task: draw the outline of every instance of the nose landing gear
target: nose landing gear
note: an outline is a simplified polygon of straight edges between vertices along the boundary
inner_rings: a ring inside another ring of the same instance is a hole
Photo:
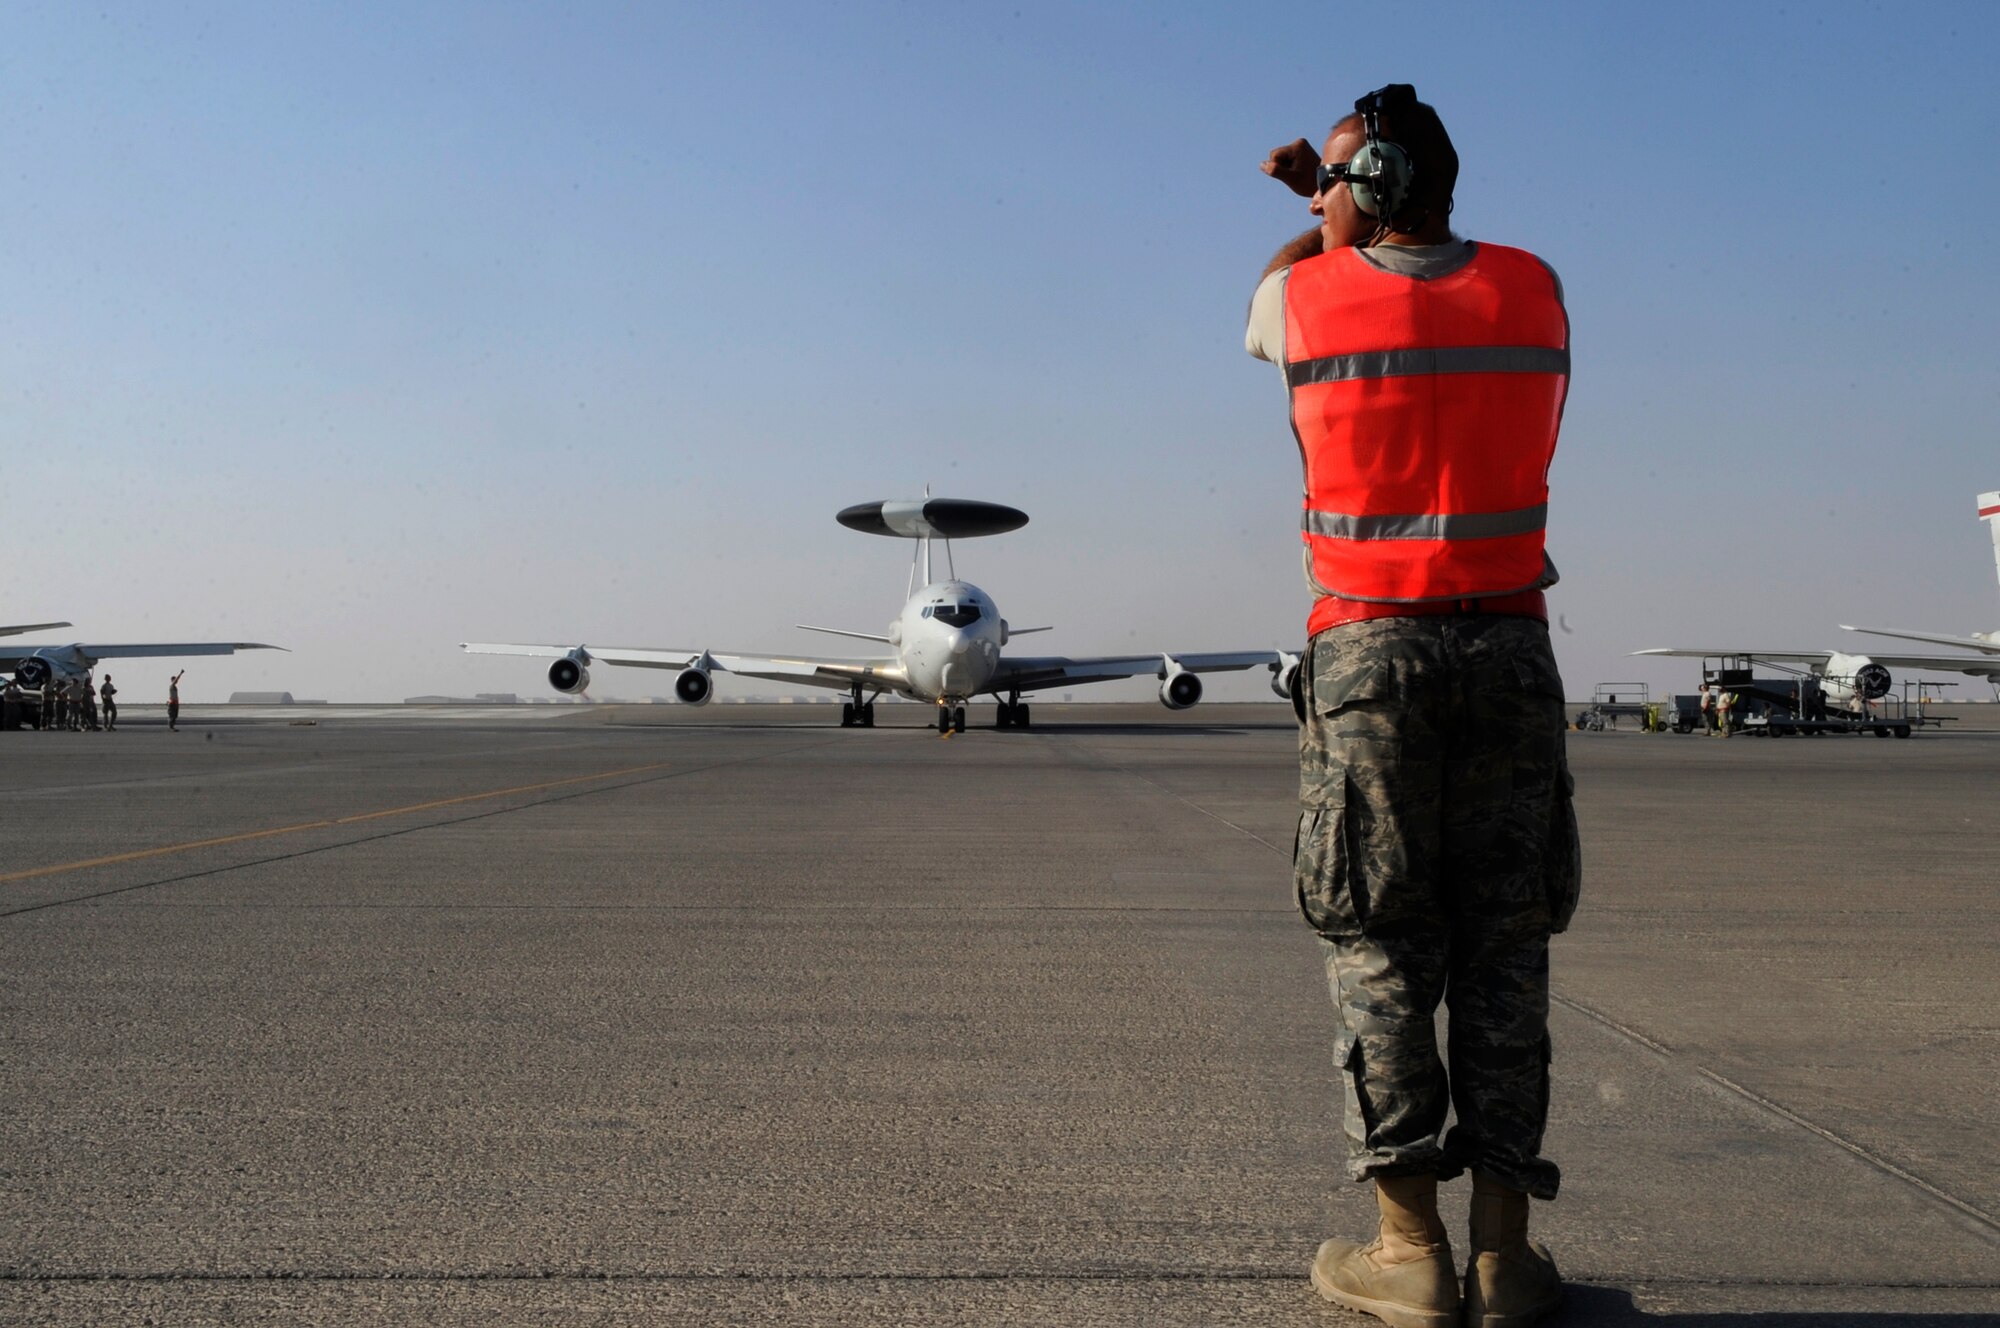
[[[965,710],[962,705],[953,707],[941,703],[938,708],[938,718],[937,727],[940,734],[953,733],[964,733],[966,726]]]

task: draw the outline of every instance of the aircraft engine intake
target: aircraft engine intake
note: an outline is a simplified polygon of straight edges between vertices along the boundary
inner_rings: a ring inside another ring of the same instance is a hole
[[[680,672],[675,678],[674,689],[677,700],[684,704],[696,706],[704,705],[712,698],[713,686],[709,673],[701,669],[690,667]]]
[[[1863,697],[1870,700],[1878,699],[1888,694],[1891,688],[1892,680],[1889,670],[1882,664],[1871,662],[1858,669],[1853,684]]]
[[[589,674],[585,664],[588,657],[579,658],[580,651],[554,661],[548,672],[548,680],[551,686],[560,693],[572,695],[582,693],[589,685]]]
[[[30,657],[21,661],[16,670],[15,679],[20,686],[27,689],[38,689],[49,681],[54,671],[47,660],[36,657]]]
[[[1281,699],[1289,700],[1300,665],[1299,658],[1289,655],[1283,655],[1279,664],[1272,669],[1271,691]]]
[[[1200,677],[1196,674],[1176,669],[1163,680],[1159,692],[1161,703],[1168,709],[1177,711],[1191,708],[1201,699],[1203,687]]]

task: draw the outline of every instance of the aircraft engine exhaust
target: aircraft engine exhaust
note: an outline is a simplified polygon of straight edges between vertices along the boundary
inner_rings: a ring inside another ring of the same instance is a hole
[[[1874,700],[1883,697],[1891,690],[1892,680],[1889,670],[1881,664],[1871,662],[1858,670],[1855,676],[1854,687],[1865,699]]]
[[[706,671],[698,668],[688,668],[677,674],[674,683],[674,693],[679,702],[693,706],[705,705],[713,696],[712,679]]]
[[[1190,708],[1200,701],[1203,691],[1203,686],[1200,677],[1196,674],[1176,669],[1163,680],[1159,692],[1161,703],[1170,710],[1178,711]]]
[[[548,680],[551,686],[560,693],[572,695],[581,693],[589,686],[589,674],[585,664],[588,656],[579,659],[580,652],[573,653],[555,661],[548,670]]]

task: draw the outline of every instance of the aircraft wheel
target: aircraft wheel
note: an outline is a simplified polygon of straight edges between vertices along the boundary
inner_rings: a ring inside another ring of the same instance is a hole
[[[861,707],[860,718],[861,727],[871,728],[875,726],[875,703],[871,701]]]
[[[1007,729],[1013,726],[1013,708],[1007,703],[1003,701],[996,704],[995,728],[999,730]]]
[[[937,730],[940,734],[951,732],[951,710],[947,707],[940,705],[938,709]]]
[[[952,715],[952,727],[954,731],[963,734],[966,730],[966,715],[963,705],[953,708]]]
[[[851,702],[843,702],[840,722],[842,727],[850,727],[856,724],[856,706]]]
[[[1014,708],[1014,723],[1017,728],[1026,729],[1030,726],[1030,711],[1027,703],[1022,703]]]

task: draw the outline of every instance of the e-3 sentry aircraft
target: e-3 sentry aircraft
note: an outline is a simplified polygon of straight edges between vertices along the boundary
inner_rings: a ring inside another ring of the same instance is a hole
[[[2000,689],[2000,631],[1963,637],[1944,634],[1842,625],[1844,630],[1958,647],[1980,653],[1949,655],[1888,654],[1875,651],[1778,651],[1731,649],[1663,648],[1633,652],[1638,655],[1734,658],[1749,664],[1762,661],[1792,673],[1807,673],[1822,679],[1828,701],[1836,705],[1851,704],[1858,693],[1866,701],[1886,696],[1893,684],[1891,669],[1960,673],[1985,679]],[[1996,573],[2000,573],[2000,491],[1978,495],[1979,517],[1991,525],[1995,547]]]
[[[547,679],[558,693],[581,694],[589,685],[591,666],[606,665],[675,670],[674,694],[680,702],[699,706],[711,699],[715,672],[849,692],[841,713],[841,726],[873,726],[875,699],[886,693],[936,705],[939,732],[965,731],[967,702],[988,694],[998,702],[996,728],[1028,728],[1031,710],[1022,696],[1041,689],[1150,675],[1160,679],[1159,698],[1169,710],[1185,710],[1201,700],[1204,673],[1267,667],[1276,693],[1286,697],[1300,657],[1280,650],[1215,653],[1156,653],[1099,657],[1015,656],[1002,653],[1012,638],[1050,628],[1011,628],[987,593],[955,575],[949,541],[1005,533],[1027,524],[1028,515],[1008,506],[977,501],[926,497],[922,500],[867,502],[838,512],[840,524],[865,533],[916,540],[906,603],[883,635],[798,624],[808,630],[882,643],[889,651],[868,659],[736,654],[699,650],[548,644],[461,643],[468,653],[552,657]],[[932,545],[944,540],[948,578],[933,580]]]

